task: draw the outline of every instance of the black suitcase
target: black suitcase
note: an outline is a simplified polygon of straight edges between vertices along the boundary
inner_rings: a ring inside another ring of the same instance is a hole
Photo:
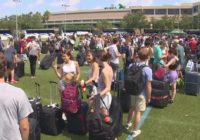
[[[15,73],[18,77],[19,78],[23,76],[24,76],[25,73],[24,66],[25,65],[23,61],[22,62],[18,62],[17,65],[17,67],[15,69]]]
[[[169,83],[164,81],[153,80],[152,83],[152,89],[151,98],[150,105],[154,107],[161,108],[163,108],[167,106],[169,102],[170,98],[169,85]]]
[[[40,114],[42,109],[42,105],[40,95],[40,84],[36,82],[35,81],[36,91],[36,97],[29,97],[29,101],[33,109],[33,114],[32,112],[29,116],[29,118],[33,118],[37,120],[39,123],[40,118]]]
[[[87,132],[86,117],[88,109],[88,104],[85,102],[84,101],[81,105],[81,109],[76,113],[70,113],[66,114],[67,118],[67,127],[69,132],[72,133],[81,135],[85,135]]]
[[[151,99],[150,104],[151,106],[159,108],[163,108],[167,106],[169,102],[170,99],[169,90],[166,91],[158,89],[152,89]]]
[[[152,84],[152,89],[162,90],[165,91],[169,91],[169,83],[167,82],[155,80],[153,80],[151,84]]]
[[[49,54],[45,55],[40,64],[40,68],[44,70],[45,70],[49,69],[52,65],[52,64],[56,57],[55,53],[50,54],[52,55],[47,55]]]
[[[29,118],[29,140],[40,140],[41,138],[41,130],[39,124],[39,123],[36,119],[32,118]]]
[[[42,133],[55,136],[61,133],[63,130],[65,126],[65,123],[63,119],[62,118],[62,112],[58,104],[53,104],[52,101],[52,90],[53,84],[55,84],[55,88],[57,91],[57,83],[53,81],[50,81],[50,104],[48,105],[43,106],[40,117],[40,125]],[[54,94],[58,95],[57,93]]]
[[[112,97],[112,101],[111,106],[109,110],[110,115],[113,119],[113,122],[111,127],[112,127],[114,134],[115,137],[118,137],[122,135],[122,131],[123,127],[122,125],[123,117],[123,113],[122,111],[120,102],[118,98],[114,97]]]
[[[128,93],[127,93],[125,89],[120,89],[119,92],[119,96],[120,102],[123,112],[129,112],[129,110],[131,106],[131,95]]]
[[[200,95],[200,73],[198,72],[185,72],[184,85],[184,92],[188,95],[193,95],[195,96]]]

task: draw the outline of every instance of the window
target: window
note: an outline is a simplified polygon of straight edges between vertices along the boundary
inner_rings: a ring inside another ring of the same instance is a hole
[[[181,9],[181,14],[184,15],[192,15],[192,9]]]
[[[198,13],[198,6],[194,6],[193,9],[194,13]]]
[[[179,15],[179,9],[168,9],[168,15]]]
[[[154,15],[154,9],[144,9],[144,14],[147,15]]]
[[[156,9],[155,12],[155,14],[160,15],[166,15],[167,14],[166,9]]]
[[[132,13],[136,13],[141,12],[143,11],[140,9],[134,9],[133,8]]]

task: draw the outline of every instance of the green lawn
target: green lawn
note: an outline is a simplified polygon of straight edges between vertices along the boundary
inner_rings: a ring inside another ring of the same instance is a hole
[[[142,131],[141,135],[134,139],[141,140],[199,140],[200,138],[200,98],[193,96],[188,96],[184,94],[178,93],[175,102],[164,109],[157,109],[153,108],[141,129]],[[26,92],[28,96],[35,96],[35,87],[34,83],[38,81],[41,85],[41,95],[43,104],[49,104],[49,85],[48,81],[52,80],[57,81],[58,80],[52,69],[46,70],[41,70],[38,68],[36,72],[37,78],[32,80],[29,75],[30,71],[28,62],[27,61],[25,68],[26,75],[21,78],[19,83],[15,84],[17,87],[21,87]],[[63,133],[58,136],[49,136],[42,134],[42,140],[88,140],[87,136],[81,136],[69,134],[66,129]],[[81,67],[81,79],[85,79],[87,72],[88,68],[88,66]],[[125,140],[128,134],[125,130],[123,134],[118,140]],[[128,115],[124,113],[123,117],[124,125]],[[54,99],[59,98],[58,94],[54,94]]]

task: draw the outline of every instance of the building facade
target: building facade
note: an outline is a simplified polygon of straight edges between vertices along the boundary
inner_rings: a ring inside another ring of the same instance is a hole
[[[127,14],[131,13],[135,13],[139,11],[142,11],[146,17],[146,18],[150,20],[152,18],[158,19],[162,17],[163,16],[179,16],[185,15],[190,16],[194,16],[200,13],[200,2],[195,2],[197,3],[185,3],[178,5],[173,5],[153,6],[137,6],[131,7],[124,9],[109,9],[91,10],[75,11],[67,12],[63,12],[51,13],[49,17],[49,19],[46,24],[49,27],[55,27],[59,25],[74,24],[95,24],[100,20],[106,20],[113,24],[114,25],[119,25],[120,23]]]

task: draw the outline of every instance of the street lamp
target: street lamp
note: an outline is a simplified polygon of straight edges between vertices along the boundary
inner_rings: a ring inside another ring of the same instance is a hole
[[[16,38],[18,38],[18,24],[17,11],[17,3],[20,3],[22,1],[20,0],[13,0],[14,3],[15,1],[16,7]]]
[[[67,7],[69,7],[71,5],[63,4],[60,6],[64,7],[65,11],[65,32],[66,30],[66,17],[67,11]]]

